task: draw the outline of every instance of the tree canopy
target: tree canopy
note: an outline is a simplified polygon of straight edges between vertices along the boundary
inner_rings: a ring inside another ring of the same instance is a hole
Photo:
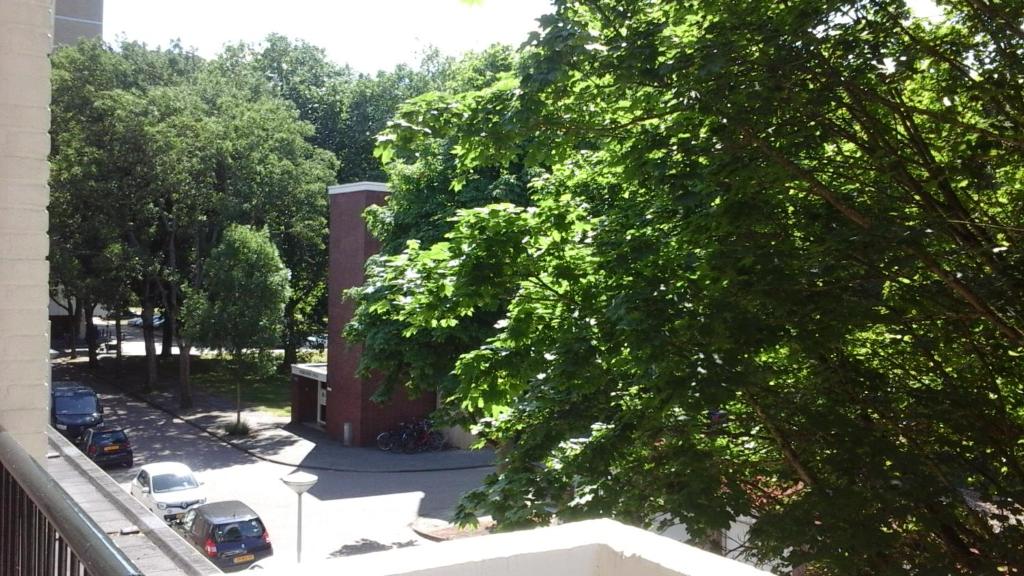
[[[54,57],[54,131],[51,232],[60,270],[70,271],[54,278],[93,304],[119,292],[112,289],[128,284],[144,308],[150,386],[156,380],[155,355],[151,320],[154,308],[163,308],[169,335],[174,338],[185,291],[205,289],[204,262],[232,223],[266,228],[274,241],[300,265],[308,253],[322,251],[326,224],[326,186],[331,183],[336,164],[333,155],[307,142],[315,129],[300,119],[293,105],[250,76],[217,63],[207,63],[177,47],[155,51],[133,44],[123,44],[117,52],[97,41],[58,50]],[[189,404],[187,338],[179,338],[181,353],[180,397],[183,405]],[[173,339],[164,338],[166,351]]]
[[[96,40],[58,49],[53,56],[53,119],[51,231],[54,291],[79,299],[91,321],[93,306],[101,303],[119,311],[131,304],[142,305],[150,387],[156,381],[156,346],[152,320],[158,307],[164,314],[164,353],[175,343],[185,351],[192,345],[177,319],[187,293],[201,294],[204,289],[204,263],[229,226],[237,224],[266,229],[290,273],[290,298],[282,314],[285,366],[296,361],[297,346],[308,336],[326,329],[327,211],[326,186],[341,177],[344,181],[380,178],[380,160],[372,154],[376,136],[404,99],[447,84],[464,85],[473,80],[468,67],[453,75],[454,60],[430,51],[418,69],[406,66],[372,76],[357,74],[328,60],[321,48],[272,34],[261,45],[234,44],[213,60],[204,60],[174,44],[163,50],[126,41],[114,48]],[[188,355],[182,353],[179,377],[181,403],[189,404]],[[96,361],[94,341],[89,356]]]
[[[935,22],[914,18],[902,0],[617,2],[609,0],[558,0],[515,66],[489,86],[424,96],[406,105],[379,148],[397,182],[435,164],[429,195],[394,205],[382,232],[390,252],[370,264],[366,285],[352,293],[359,307],[350,333],[366,339],[365,369],[385,370],[392,382],[442,390],[448,416],[505,447],[498,472],[464,502],[462,519],[489,512],[505,527],[605,515],[644,525],[684,523],[697,538],[743,515],[755,519],[745,553],[823,574],[994,574],[1024,570],[1024,401],[1021,239],[1024,5],[979,1],[939,1],[946,18]],[[429,208],[444,224],[389,234],[449,184],[453,193],[526,173],[528,195]]]
[[[289,296],[289,273],[267,231],[241,225],[231,225],[224,232],[221,240],[204,264],[205,276],[199,288],[185,288],[185,302],[181,316],[182,330],[189,341],[203,347],[230,351],[236,361],[247,357],[256,356],[278,343],[285,309]],[[241,425],[241,382],[239,378],[236,382],[236,431]]]
[[[263,350],[276,344],[281,326],[280,320],[288,295],[288,272],[266,230],[255,230],[247,226],[233,225],[226,229],[220,242],[212,251],[205,264],[206,271],[203,286],[190,294],[183,311],[185,330],[193,341],[204,347],[228,350],[239,356],[249,349]]]
[[[374,75],[353,73],[348,67],[331,62],[320,47],[273,33],[258,45],[240,44],[229,46],[211,65],[253,93],[269,94],[292,102],[302,119],[315,128],[306,138],[308,142],[335,155],[337,159],[336,178],[339,183],[384,179],[381,163],[373,154],[377,134],[382,131],[404,100],[460,80],[450,76],[455,60],[440,55],[436,50],[427,52],[418,68],[401,65],[390,71],[381,71]],[[308,335],[322,333],[326,330],[327,288],[325,271],[327,267],[326,222],[325,218],[314,226],[303,226],[300,242],[295,238],[275,238],[291,271],[292,296],[285,310],[284,365],[296,362],[296,350]]]

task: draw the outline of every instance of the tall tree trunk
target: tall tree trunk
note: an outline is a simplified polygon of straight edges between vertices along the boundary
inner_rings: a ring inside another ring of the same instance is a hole
[[[192,395],[190,379],[190,356],[191,342],[179,336],[178,340],[179,354],[179,372],[178,385],[179,407],[184,410],[192,408],[194,404]]]
[[[293,339],[289,338],[285,343],[284,350],[284,356],[281,367],[281,370],[286,373],[290,372],[290,367],[298,362],[297,353],[298,348]]]
[[[286,373],[290,370],[290,366],[297,363],[297,350],[296,321],[294,315],[295,304],[293,300],[287,303],[285,310],[284,332],[283,336],[284,342],[284,357],[280,369]]]
[[[94,369],[99,367],[97,350],[98,346],[98,329],[94,322],[93,313],[96,305],[90,302],[86,302],[82,308],[84,315],[86,326],[86,340],[89,368]]]
[[[162,342],[160,356],[163,358],[171,358],[174,344],[174,313],[169,302],[165,302],[163,311],[162,338]],[[175,290],[171,286],[170,291]]]
[[[157,384],[157,363],[154,337],[153,316],[154,309],[152,289],[152,280],[147,280],[143,302],[142,316],[143,322],[143,332],[145,347],[147,372],[145,384],[146,390],[151,390],[155,388]]]
[[[190,409],[193,405],[190,381],[190,355],[191,341],[181,335],[178,324],[181,306],[179,285],[169,282],[165,294],[166,307],[164,319],[165,337],[166,343],[168,334],[171,336],[172,341],[177,341],[179,350],[178,396],[180,409]],[[177,270],[176,246],[176,235],[172,229],[168,239],[167,248],[167,257],[168,269]]]
[[[77,297],[70,306],[71,314],[68,329],[68,346],[71,358],[77,358],[77,344],[79,332],[79,328],[81,313],[81,308]]]
[[[120,313],[117,313],[115,320],[115,332],[116,344],[115,355],[116,369],[119,376],[123,371],[123,357],[122,353],[123,333]]]
[[[236,432],[240,427],[241,398],[240,389],[241,391],[240,381],[236,379],[236,425],[235,423]]]

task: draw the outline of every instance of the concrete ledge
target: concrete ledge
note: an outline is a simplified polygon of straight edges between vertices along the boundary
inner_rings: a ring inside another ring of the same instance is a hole
[[[328,186],[328,193],[329,195],[338,194],[349,193],[366,191],[381,192],[390,192],[386,183],[366,181],[347,184]]]
[[[560,526],[470,538],[421,547],[406,548],[314,563],[303,563],[301,572],[307,576],[350,574],[365,576],[709,576],[770,576],[770,573],[637,528],[627,526],[611,520],[593,520]],[[295,571],[281,569],[266,573],[284,576]]]
[[[311,364],[291,364],[291,370],[292,374],[321,382],[327,382],[327,363],[313,363]]]

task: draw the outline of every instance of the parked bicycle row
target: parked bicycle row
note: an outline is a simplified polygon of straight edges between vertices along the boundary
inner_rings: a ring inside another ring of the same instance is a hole
[[[429,420],[424,419],[406,423],[401,423],[395,429],[383,432],[377,436],[376,441],[378,449],[385,451],[399,450],[405,453],[411,453],[427,451],[439,451],[445,447],[445,439],[442,433],[433,429]]]

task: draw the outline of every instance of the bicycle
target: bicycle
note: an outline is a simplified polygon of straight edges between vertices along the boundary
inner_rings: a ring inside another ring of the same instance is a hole
[[[402,423],[395,429],[383,432],[376,437],[377,448],[383,451],[389,451],[399,447],[404,453],[412,453],[429,450],[438,451],[444,447],[445,441],[443,434],[431,428],[429,421],[421,420],[411,423]]]
[[[401,446],[404,453],[411,453],[425,451],[438,451],[442,449],[444,445],[444,437],[440,432],[431,429],[431,424],[426,420],[415,422],[404,431],[401,437]]]
[[[397,439],[392,431],[386,431],[379,434],[376,438],[376,443],[379,450],[386,451],[390,451],[395,445]]]
[[[402,421],[395,429],[380,433],[376,438],[376,443],[378,448],[383,451],[389,451],[398,446],[402,446],[402,439],[411,428],[412,426]]]

